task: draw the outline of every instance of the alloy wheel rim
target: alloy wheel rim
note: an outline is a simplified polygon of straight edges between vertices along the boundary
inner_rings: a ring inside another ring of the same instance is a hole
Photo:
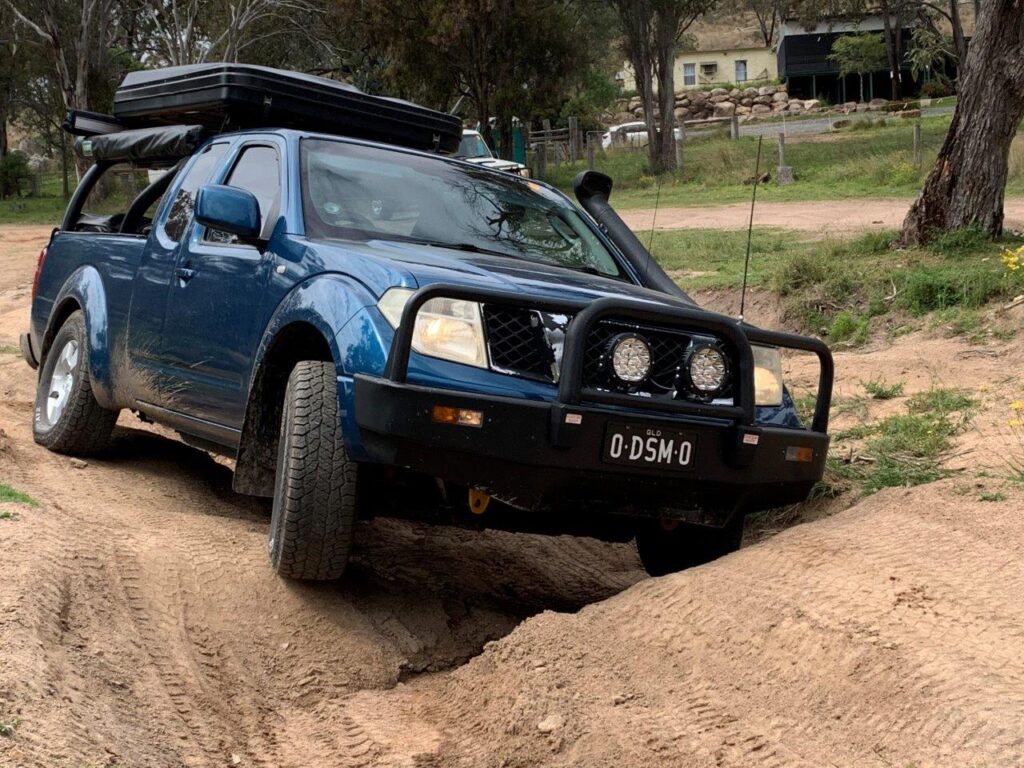
[[[57,423],[63,414],[71,397],[75,384],[79,360],[79,345],[77,340],[71,338],[60,351],[50,379],[44,411],[47,424],[51,426]]]

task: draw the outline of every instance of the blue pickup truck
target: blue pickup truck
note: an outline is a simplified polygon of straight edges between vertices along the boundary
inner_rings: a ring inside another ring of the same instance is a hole
[[[427,151],[296,128],[223,131],[171,125],[124,130],[78,142],[94,160],[40,258],[32,294],[30,329],[21,339],[24,357],[40,373],[33,425],[36,442],[55,451],[81,456],[104,450],[122,409],[167,426],[196,446],[235,458],[234,489],[273,500],[268,545],[272,566],[284,577],[337,579],[346,567],[356,519],[377,515],[406,515],[458,524],[631,540],[649,572],[658,575],[708,561],[738,547],[744,513],[803,500],[824,471],[832,366],[828,350],[816,339],[766,331],[699,308],[666,276],[607,203],[612,180],[592,172],[576,180],[578,205],[550,186]],[[819,398],[812,422],[801,424],[781,377],[780,347],[810,351],[820,358]],[[147,169],[147,184],[115,211],[87,211],[97,190],[123,187],[123,168]]]

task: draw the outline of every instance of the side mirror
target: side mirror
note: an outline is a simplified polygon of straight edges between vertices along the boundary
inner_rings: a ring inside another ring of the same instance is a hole
[[[236,235],[240,240],[252,242],[258,239],[261,227],[261,216],[257,199],[251,192],[235,187],[220,185],[205,185],[199,189],[195,205],[195,215],[196,221],[210,228]]]

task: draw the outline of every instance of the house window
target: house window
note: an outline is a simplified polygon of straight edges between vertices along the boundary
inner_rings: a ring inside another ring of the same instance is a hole
[[[717,63],[713,62],[709,63],[701,63],[700,68],[701,78],[707,82],[714,82],[717,76]]]
[[[735,83],[742,83],[747,81],[747,60],[737,60],[735,63]]]
[[[684,63],[683,68],[683,82],[684,86],[696,86],[696,65],[692,63]]]

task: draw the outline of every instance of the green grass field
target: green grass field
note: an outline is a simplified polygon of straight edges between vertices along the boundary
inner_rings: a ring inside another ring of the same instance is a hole
[[[932,165],[950,124],[949,115],[922,119],[922,164],[916,166],[913,155],[913,121],[880,116],[870,128],[855,130],[847,128],[833,134],[790,137],[786,145],[786,163],[794,168],[795,182],[782,187],[772,182],[759,186],[758,197],[763,201],[829,200],[880,197],[909,197],[916,195]],[[610,175],[615,182],[612,204],[622,209],[662,206],[686,206],[731,203],[749,200],[751,189],[745,182],[754,175],[758,138],[746,137],[736,141],[725,138],[694,139],[684,146],[683,172],[656,177],[649,174],[646,150],[614,151],[597,155],[595,169]],[[1017,141],[1012,154],[1008,194],[1024,194],[1024,141]],[[573,165],[549,166],[547,181],[569,192],[574,175],[585,168],[585,161]],[[777,141],[766,136],[762,146],[761,170],[773,174],[777,159]]]

